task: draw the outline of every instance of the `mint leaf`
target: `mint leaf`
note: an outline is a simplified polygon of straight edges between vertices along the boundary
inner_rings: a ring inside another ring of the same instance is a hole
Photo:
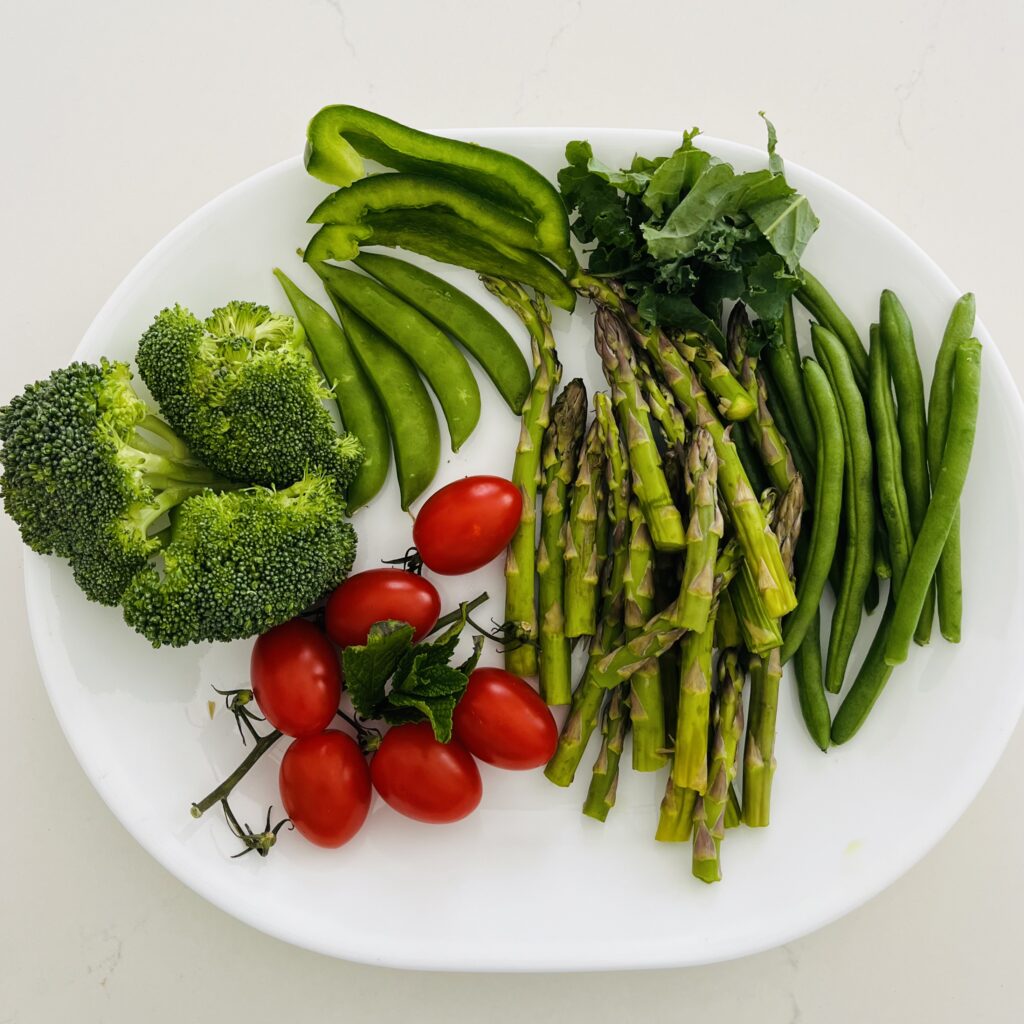
[[[453,730],[453,713],[459,699],[453,696],[430,699],[426,699],[410,694],[394,694],[390,706],[385,709],[384,717],[387,722],[394,725],[426,719],[430,724],[436,739],[443,744],[451,741]]]
[[[459,671],[464,673],[468,676],[476,667],[481,656],[485,642],[485,637],[477,633],[473,639],[473,650],[471,655],[463,664],[459,666]]]
[[[414,659],[410,672],[402,682],[393,687],[388,697],[388,705],[384,711],[384,717],[388,722],[418,720],[418,716],[410,719],[410,710],[416,710],[430,722],[436,738],[443,743],[449,742],[452,734],[452,714],[467,685],[466,673],[447,664],[440,664],[431,660],[430,653]]]
[[[363,718],[372,719],[380,717],[380,711],[385,699],[386,683],[412,648],[413,629],[409,624],[393,620],[375,623],[371,628],[365,645],[353,645],[343,650],[342,659],[345,687],[356,711]]]

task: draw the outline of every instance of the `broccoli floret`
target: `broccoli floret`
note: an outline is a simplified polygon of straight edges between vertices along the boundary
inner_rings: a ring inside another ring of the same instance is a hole
[[[70,559],[78,584],[92,600],[115,605],[129,582],[160,544],[149,532],[159,519],[181,501],[218,482],[218,478],[196,462],[169,427],[152,414],[133,389],[128,365],[104,360],[99,364],[75,363],[30,386],[0,411],[3,473],[0,488],[7,513],[17,522],[25,543],[35,551]]]
[[[285,490],[254,488],[217,495],[208,493],[187,500],[176,513],[170,542],[163,551],[163,568],[152,567],[138,575],[122,598],[126,621],[155,645],[181,646],[202,640],[225,641],[253,636],[296,615],[344,579],[353,563],[357,538],[345,515],[345,505],[331,478],[311,473]]]
[[[352,434],[339,435],[323,402],[332,396],[316,366],[301,325],[291,316],[272,313],[267,306],[237,301],[214,311],[203,324],[181,305],[161,311],[142,338],[136,355],[141,374],[168,421],[205,463],[228,478],[250,484],[285,487],[302,478],[307,469],[333,476],[343,493],[361,464],[363,447]]]

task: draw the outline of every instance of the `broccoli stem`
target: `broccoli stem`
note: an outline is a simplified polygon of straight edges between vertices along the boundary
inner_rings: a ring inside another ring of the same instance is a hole
[[[196,463],[183,463],[162,453],[139,448],[133,440],[133,444],[122,444],[119,454],[123,461],[141,474],[145,483],[156,490],[190,484],[201,487],[208,487],[218,490],[238,489],[239,485],[225,480],[210,470]]]
[[[182,441],[168,424],[154,414],[150,413],[139,423],[138,428],[154,435],[164,442],[167,451],[155,447],[136,431],[133,441],[133,445],[141,450],[158,454],[167,454],[176,461],[190,465],[201,466],[200,462],[195,458],[186,444]]]

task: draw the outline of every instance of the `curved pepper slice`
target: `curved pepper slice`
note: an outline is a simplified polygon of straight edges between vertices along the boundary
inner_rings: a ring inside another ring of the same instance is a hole
[[[499,240],[482,236],[461,218],[435,209],[416,209],[367,214],[354,233],[352,225],[325,224],[317,231],[304,251],[304,259],[310,264],[331,260],[342,262],[354,258],[362,246],[381,246],[399,248],[490,276],[509,279],[531,286],[547,296],[559,307],[571,311],[575,305],[576,294],[554,266],[536,253],[505,245]]]
[[[485,197],[529,221],[536,239],[534,246],[570,274],[577,265],[570,246],[568,217],[558,192],[548,180],[526,162],[496,150],[419,131],[372,112],[354,106],[336,105],[323,108],[312,118],[307,131],[306,166],[309,173],[320,180],[344,187],[364,177],[363,156],[398,171],[417,173],[448,180]]]
[[[450,183],[418,175],[387,173],[361,179],[349,187],[341,188],[324,199],[308,218],[308,223],[351,225],[355,239],[361,237],[359,229],[366,216],[387,211],[434,209],[459,217],[489,239],[493,238],[520,249],[536,250],[532,229],[528,222],[491,202]]]

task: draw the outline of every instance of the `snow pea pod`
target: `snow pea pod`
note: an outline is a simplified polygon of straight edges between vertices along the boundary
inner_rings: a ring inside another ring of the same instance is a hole
[[[570,247],[568,217],[558,192],[548,180],[526,162],[500,151],[419,131],[362,108],[346,105],[331,105],[320,110],[310,122],[307,132],[306,168],[309,173],[320,180],[346,188],[365,175],[363,156],[400,172],[411,172],[449,181],[485,197],[527,220],[535,240],[533,246],[571,274],[577,263]]]
[[[328,312],[300,289],[280,269],[274,269],[275,274],[305,332],[326,379],[331,384],[345,428],[357,436],[364,446],[364,458],[357,475],[348,489],[347,498],[350,513],[364,505],[378,493],[387,478],[391,449],[384,409],[357,357],[345,332]]]
[[[411,359],[437,396],[449,428],[452,450],[457,451],[475,428],[480,414],[480,394],[473,372],[466,359],[443,332],[414,308],[373,279],[348,269],[319,264],[317,270],[324,278],[333,294],[379,331]]]
[[[342,324],[362,367],[384,407],[394,451],[402,508],[407,510],[411,504],[430,484],[438,468],[440,457],[440,431],[433,403],[413,363],[405,354],[342,302],[327,282],[327,287]]]
[[[451,335],[476,358],[512,410],[519,415],[531,384],[531,373],[525,358],[509,332],[482,306],[446,281],[411,263],[382,254],[363,252],[355,260],[356,265],[417,309],[442,329]]]

